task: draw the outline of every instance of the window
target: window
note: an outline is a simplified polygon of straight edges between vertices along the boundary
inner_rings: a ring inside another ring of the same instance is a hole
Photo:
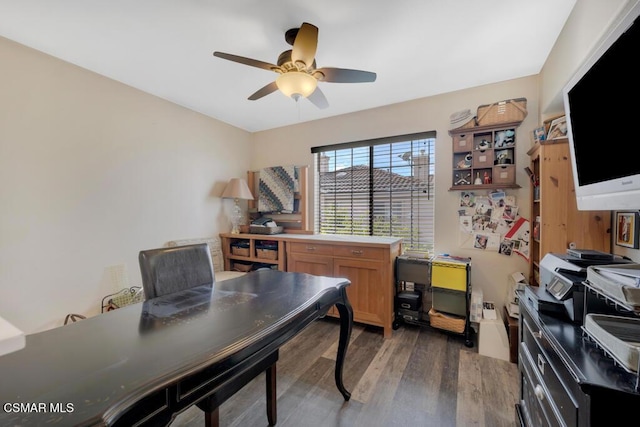
[[[423,133],[312,148],[315,165],[315,230],[321,234],[345,234],[402,237],[406,248],[423,251],[432,251],[434,246],[434,161],[435,132]]]

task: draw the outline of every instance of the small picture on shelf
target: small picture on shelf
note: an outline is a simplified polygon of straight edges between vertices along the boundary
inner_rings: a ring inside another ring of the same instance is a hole
[[[507,129],[509,130],[499,131],[495,133],[495,141],[494,148],[502,148],[514,145],[515,139],[515,129]]]
[[[561,138],[565,138],[567,134],[566,116],[562,116],[553,120],[550,125],[549,131],[547,135],[547,140],[552,140]]]
[[[539,128],[534,129],[533,134],[534,143],[540,143],[540,142],[545,140],[546,138],[545,131],[545,127],[543,126],[537,127]]]
[[[619,246],[637,249],[640,247],[639,236],[639,224],[640,214],[637,212],[616,212],[616,237],[615,244]]]

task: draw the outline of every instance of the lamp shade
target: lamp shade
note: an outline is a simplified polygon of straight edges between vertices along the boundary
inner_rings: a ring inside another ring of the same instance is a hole
[[[306,98],[314,92],[317,86],[317,79],[307,73],[296,71],[291,71],[281,74],[276,80],[276,84],[279,90],[287,96],[290,97],[294,97],[298,95]]]
[[[245,180],[240,178],[232,178],[227,185],[223,192],[222,197],[223,198],[240,199],[253,200],[254,198]]]

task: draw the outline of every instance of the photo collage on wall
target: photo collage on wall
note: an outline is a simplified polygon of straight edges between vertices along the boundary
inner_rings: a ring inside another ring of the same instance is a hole
[[[528,260],[529,256],[529,240],[530,236],[529,221],[519,215],[515,196],[508,195],[503,191],[494,191],[484,195],[478,195],[473,192],[460,192],[459,222],[461,234],[464,240],[470,244],[473,249],[495,251],[504,256],[510,256],[514,253]]]

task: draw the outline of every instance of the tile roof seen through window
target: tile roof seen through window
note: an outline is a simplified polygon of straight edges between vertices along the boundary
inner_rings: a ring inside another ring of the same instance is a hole
[[[369,166],[364,165],[360,165],[333,171],[320,172],[320,188],[322,193],[335,193],[366,192],[369,188]],[[389,191],[426,191],[432,181],[432,176],[429,175],[428,181],[411,176],[405,176],[380,168],[374,168],[373,173],[374,191],[378,192]]]

